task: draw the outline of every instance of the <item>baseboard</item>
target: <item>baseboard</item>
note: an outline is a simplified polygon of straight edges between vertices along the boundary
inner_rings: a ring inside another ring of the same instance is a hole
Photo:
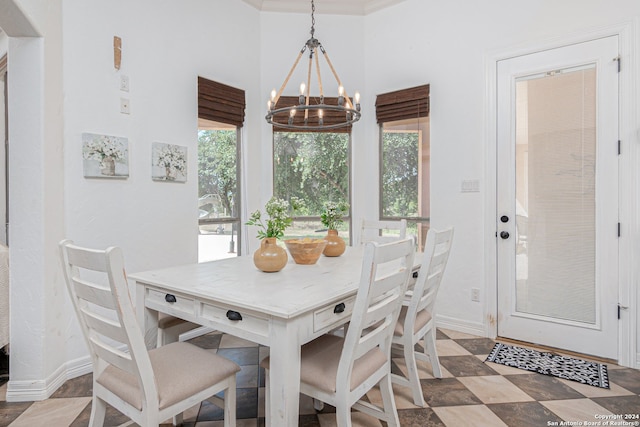
[[[482,337],[486,336],[485,326],[481,323],[467,321],[456,318],[436,314],[436,326],[439,328],[448,329],[452,330]]]
[[[636,356],[635,368],[638,369],[640,369],[640,353],[637,353]]]
[[[57,370],[44,380],[9,380],[7,385],[6,398],[6,402],[16,402],[37,401],[46,400],[66,381],[92,372],[92,361],[89,355],[70,361],[60,366]]]

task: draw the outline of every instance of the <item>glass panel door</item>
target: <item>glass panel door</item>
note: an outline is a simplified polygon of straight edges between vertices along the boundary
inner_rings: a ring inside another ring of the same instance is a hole
[[[516,312],[595,324],[596,317],[595,284],[595,171],[596,145],[596,72],[595,63],[578,69],[567,69],[516,79],[516,293]]]

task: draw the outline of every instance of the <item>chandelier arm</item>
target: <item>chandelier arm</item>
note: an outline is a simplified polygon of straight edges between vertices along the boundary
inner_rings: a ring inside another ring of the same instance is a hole
[[[297,57],[287,76],[274,99],[272,107],[275,107],[279,99],[282,94],[288,83],[290,78],[298,64],[302,56],[306,49],[306,45],[305,45],[300,52]]]
[[[322,48],[323,55],[329,66],[339,86],[342,86],[344,91],[344,96],[349,108],[353,110],[353,105],[351,102],[350,98],[347,93],[342,84],[339,77],[328,56],[327,52],[323,49]]]
[[[325,99],[324,98],[323,92],[323,88],[320,70],[319,60],[319,56],[316,52],[315,58],[316,68],[316,72],[318,80],[319,88],[319,92],[321,100]]]

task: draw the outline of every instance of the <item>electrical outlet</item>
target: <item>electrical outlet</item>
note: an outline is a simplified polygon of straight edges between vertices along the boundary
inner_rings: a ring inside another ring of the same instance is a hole
[[[120,90],[125,92],[129,92],[129,77],[125,75],[121,75],[120,78]]]
[[[126,98],[121,98],[121,107],[120,112],[123,114],[130,114],[130,100]]]
[[[471,300],[477,302],[481,301],[480,300],[480,290],[477,288],[472,288],[471,291]]]

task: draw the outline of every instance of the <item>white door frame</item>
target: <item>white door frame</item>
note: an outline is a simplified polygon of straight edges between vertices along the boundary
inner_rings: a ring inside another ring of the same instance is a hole
[[[637,74],[637,60],[640,55],[636,41],[640,19],[607,27],[586,31],[580,34],[546,41],[524,48],[505,49],[487,53],[485,57],[486,90],[485,95],[485,179],[486,183],[484,233],[485,290],[484,323],[486,336],[493,338],[497,337],[497,242],[496,233],[497,203],[496,178],[497,164],[496,158],[497,94],[496,78],[498,61],[518,56],[555,48],[608,36],[617,35],[619,39],[621,66],[619,85],[620,96],[619,133],[621,140],[621,152],[619,167],[620,182],[619,212],[621,227],[621,236],[619,240],[619,303],[629,309],[621,310],[618,333],[618,365],[640,368],[640,353],[637,349],[638,318],[636,314],[638,303],[637,285],[640,280],[640,268],[635,260],[640,259],[640,176],[640,152],[637,114],[638,88],[634,78]]]

